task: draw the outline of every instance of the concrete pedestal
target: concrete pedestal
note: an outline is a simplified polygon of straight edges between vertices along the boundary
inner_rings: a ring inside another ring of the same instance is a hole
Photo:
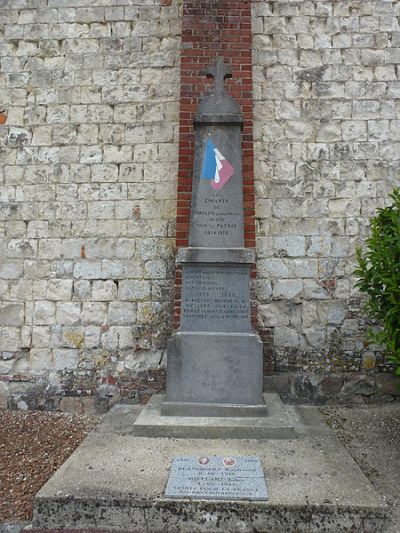
[[[300,420],[294,407],[284,405],[276,393],[264,394],[263,404],[259,406],[258,416],[253,405],[246,406],[210,404],[204,404],[205,415],[201,416],[199,412],[200,404],[192,403],[192,409],[196,415],[190,415],[190,402],[182,405],[182,410],[189,415],[184,416],[179,413],[179,404],[175,402],[172,406],[174,412],[178,411],[176,415],[169,413],[164,416],[164,411],[168,404],[162,395],[154,395],[135,420],[132,430],[137,436],[157,437],[194,438],[201,439],[208,438],[219,439],[223,438],[246,439],[250,438],[267,439],[284,439],[297,437]],[[226,416],[224,410],[225,406],[231,416]],[[237,413],[232,417],[232,412]]]
[[[176,416],[246,416],[266,416],[267,412],[262,393],[262,343],[257,335],[250,333],[177,332],[169,341],[168,350],[167,399],[161,408],[161,414]]]

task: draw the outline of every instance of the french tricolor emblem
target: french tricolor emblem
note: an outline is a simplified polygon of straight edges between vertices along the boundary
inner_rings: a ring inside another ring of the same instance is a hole
[[[204,179],[211,180],[211,186],[216,190],[221,189],[229,180],[235,172],[234,168],[215,146],[212,141],[208,139],[205,150],[201,174],[201,178]]]

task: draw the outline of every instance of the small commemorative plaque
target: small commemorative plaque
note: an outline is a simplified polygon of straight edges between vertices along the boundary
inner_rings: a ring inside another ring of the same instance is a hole
[[[181,498],[223,500],[268,500],[268,494],[260,459],[255,456],[242,456],[234,457],[208,456],[198,457],[189,456],[187,457],[177,457],[173,459],[170,474],[165,492],[165,496],[169,498]]]

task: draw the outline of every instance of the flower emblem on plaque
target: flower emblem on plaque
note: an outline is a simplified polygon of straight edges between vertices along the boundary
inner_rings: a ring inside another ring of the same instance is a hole
[[[210,459],[207,457],[200,457],[197,461],[199,465],[204,466],[206,466],[208,463],[209,465]]]
[[[227,467],[232,467],[236,465],[236,460],[234,458],[230,457],[227,457],[223,459],[223,465]]]

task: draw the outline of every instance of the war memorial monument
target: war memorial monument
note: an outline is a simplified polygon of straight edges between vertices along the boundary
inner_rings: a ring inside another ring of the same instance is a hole
[[[262,344],[250,325],[250,270],[255,261],[254,251],[244,247],[241,141],[242,118],[239,106],[224,90],[224,79],[230,75],[229,66],[219,57],[207,74],[214,76],[214,86],[200,104],[195,119],[196,143],[189,247],[178,250],[177,261],[182,267],[182,312],[180,329],[173,334],[168,346],[168,371],[166,395],[154,395],[146,406],[117,404],[35,498],[34,531],[120,531],[142,533],[258,532],[321,531],[335,533],[349,531],[380,531],[386,515],[385,507],[358,467],[322,420],[316,408],[284,405],[276,393],[262,393]]]

